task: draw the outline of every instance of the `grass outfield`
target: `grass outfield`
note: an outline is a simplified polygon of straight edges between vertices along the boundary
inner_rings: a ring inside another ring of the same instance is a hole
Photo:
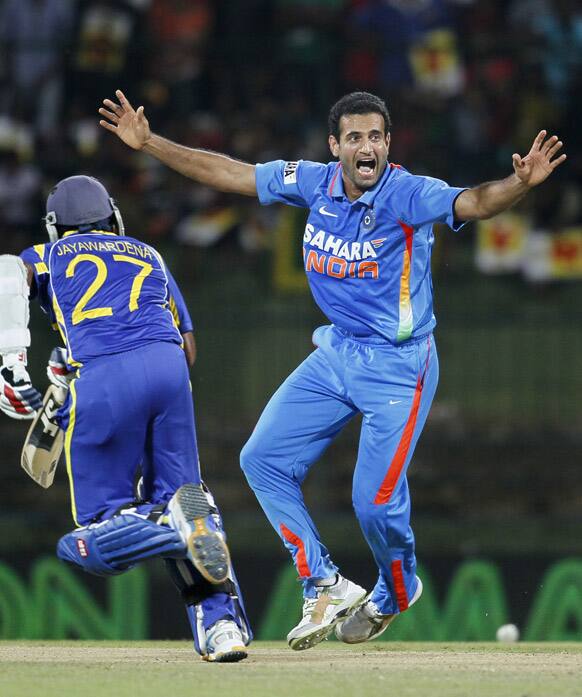
[[[405,697],[580,697],[582,693],[582,644],[548,643],[543,644],[373,643],[352,647],[329,641],[305,652],[293,652],[282,642],[257,642],[252,645],[248,659],[238,664],[208,664],[196,657],[187,642],[0,642],[0,696],[5,697],[157,697],[164,695],[202,697],[208,696],[235,697],[369,697],[375,695]]]

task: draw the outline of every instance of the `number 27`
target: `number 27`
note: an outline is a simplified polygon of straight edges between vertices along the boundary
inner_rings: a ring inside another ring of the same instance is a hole
[[[68,279],[74,277],[76,266],[80,263],[85,261],[94,264],[98,270],[96,276],[74,308],[72,315],[72,324],[76,325],[84,320],[113,315],[113,307],[99,307],[86,310],[85,307],[105,283],[107,276],[107,267],[102,258],[92,254],[79,254],[68,264],[65,274]],[[114,261],[130,263],[141,268],[133,280],[130,293],[128,306],[130,313],[138,309],[138,301],[145,278],[152,272],[153,268],[151,264],[129,256],[120,254],[112,254]]]

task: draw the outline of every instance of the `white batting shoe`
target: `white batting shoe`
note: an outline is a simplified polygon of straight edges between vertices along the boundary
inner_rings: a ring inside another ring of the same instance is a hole
[[[298,625],[291,630],[287,636],[288,645],[294,650],[304,650],[312,647],[326,639],[333,630],[335,626],[363,601],[366,595],[365,589],[337,574],[337,580],[333,585],[323,586],[316,586],[316,598],[305,598],[303,609],[303,616]]]
[[[373,640],[380,636],[400,613],[384,615],[380,613],[374,601],[368,600],[343,622],[335,627],[335,634],[338,639],[344,643],[353,644]],[[415,592],[409,603],[409,607],[413,605],[421,596],[423,588],[420,578],[417,576],[417,587]]]
[[[211,662],[237,662],[247,658],[248,654],[241,632],[237,624],[231,620],[219,620],[206,632],[206,653],[203,657],[204,660]]]

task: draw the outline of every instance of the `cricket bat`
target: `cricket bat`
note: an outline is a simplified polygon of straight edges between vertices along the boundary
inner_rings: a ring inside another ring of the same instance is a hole
[[[30,477],[38,484],[44,488],[48,488],[52,485],[64,443],[64,432],[60,429],[55,420],[56,411],[63,405],[67,392],[64,388],[51,385],[46,390],[43,400],[43,405],[36,415],[31,425],[25,440],[21,456],[21,466]]]

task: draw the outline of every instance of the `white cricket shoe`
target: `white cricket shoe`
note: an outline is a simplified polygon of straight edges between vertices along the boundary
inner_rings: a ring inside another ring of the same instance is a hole
[[[345,643],[352,644],[373,640],[380,636],[400,613],[384,615],[380,613],[374,601],[368,600],[351,615],[335,628],[335,634],[338,639]],[[413,596],[409,602],[409,607],[413,605],[421,596],[423,588],[420,578],[417,576],[417,587]]]
[[[234,621],[230,620],[219,620],[206,632],[206,654],[203,659],[210,662],[237,662],[247,658],[248,654],[240,629]]]
[[[290,631],[286,638],[292,650],[304,650],[312,647],[326,639],[333,630],[336,624],[345,617],[363,601],[366,596],[366,590],[337,573],[337,580],[333,585],[323,586],[316,586],[316,598],[305,598],[303,609],[303,616],[299,624]]]
[[[228,575],[230,559],[228,548],[214,518],[210,504],[201,485],[190,483],[182,486],[178,489],[168,504],[168,516],[170,525],[179,532],[187,548],[187,556],[204,578],[213,584],[219,584],[225,581]]]

